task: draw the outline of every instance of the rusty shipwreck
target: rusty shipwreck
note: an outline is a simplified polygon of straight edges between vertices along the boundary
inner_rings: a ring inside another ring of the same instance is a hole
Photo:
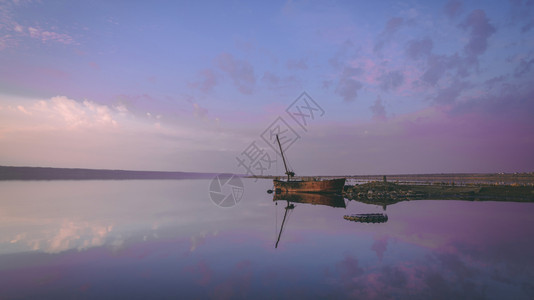
[[[346,178],[341,178],[322,180],[309,181],[297,180],[291,180],[296,174],[288,169],[286,161],[278,135],[276,137],[278,143],[286,172],[285,173],[287,176],[287,181],[279,180],[273,180],[274,190],[277,193],[317,193],[340,194],[342,193]]]

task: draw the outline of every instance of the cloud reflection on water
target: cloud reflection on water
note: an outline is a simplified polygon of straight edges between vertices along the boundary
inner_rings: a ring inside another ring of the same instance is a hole
[[[448,201],[413,201],[397,203],[386,208],[390,221],[379,224],[364,224],[343,220],[343,214],[378,212],[383,207],[350,201],[345,208],[297,203],[287,222],[278,249],[274,248],[285,205],[276,205],[265,191],[271,184],[266,180],[253,185],[247,181],[245,199],[233,209],[219,209],[209,201],[207,191],[208,181],[196,181],[98,182],[35,182],[4,184],[4,190],[16,200],[6,200],[1,209],[0,275],[8,280],[0,284],[9,297],[18,294],[20,288],[27,290],[29,294],[47,292],[53,296],[75,296],[100,297],[114,288],[127,295],[147,295],[154,292],[168,296],[176,295],[195,297],[251,297],[256,295],[290,297],[361,297],[373,299],[394,298],[486,298],[512,296],[520,299],[534,296],[534,285],[529,281],[533,276],[534,262],[531,256],[534,206],[530,203]],[[46,192],[39,196],[30,191],[42,187]],[[59,285],[69,287],[60,293],[56,289]]]

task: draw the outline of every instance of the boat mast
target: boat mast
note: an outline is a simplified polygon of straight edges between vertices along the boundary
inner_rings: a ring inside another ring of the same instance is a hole
[[[288,181],[290,181],[290,176],[294,176],[294,173],[289,171],[287,167],[286,161],[284,156],[280,141],[278,135],[276,135],[276,137],[280,150],[281,155],[283,159],[283,161],[287,176],[288,176]]]

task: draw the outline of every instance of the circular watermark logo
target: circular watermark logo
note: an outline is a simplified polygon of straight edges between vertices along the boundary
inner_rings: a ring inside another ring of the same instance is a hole
[[[234,206],[241,201],[244,191],[244,186],[241,178],[234,174],[220,174],[213,178],[210,184],[209,190],[210,198],[214,204],[220,207],[230,207]]]

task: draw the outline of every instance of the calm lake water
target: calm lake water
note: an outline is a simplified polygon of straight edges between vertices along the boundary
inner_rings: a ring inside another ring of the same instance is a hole
[[[244,196],[235,207],[219,208],[209,199],[210,180],[124,181],[34,181],[0,182],[0,298],[240,298],[295,298],[440,299],[477,298],[500,299],[534,299],[534,203],[452,201],[448,200],[422,200],[401,202],[387,207],[388,222],[377,224],[358,223],[343,219],[343,215],[384,212],[382,206],[343,200],[344,208],[298,203],[288,213],[279,243],[275,248],[287,205],[285,201],[273,202],[273,196],[265,192],[272,187],[272,181],[244,179]]]

